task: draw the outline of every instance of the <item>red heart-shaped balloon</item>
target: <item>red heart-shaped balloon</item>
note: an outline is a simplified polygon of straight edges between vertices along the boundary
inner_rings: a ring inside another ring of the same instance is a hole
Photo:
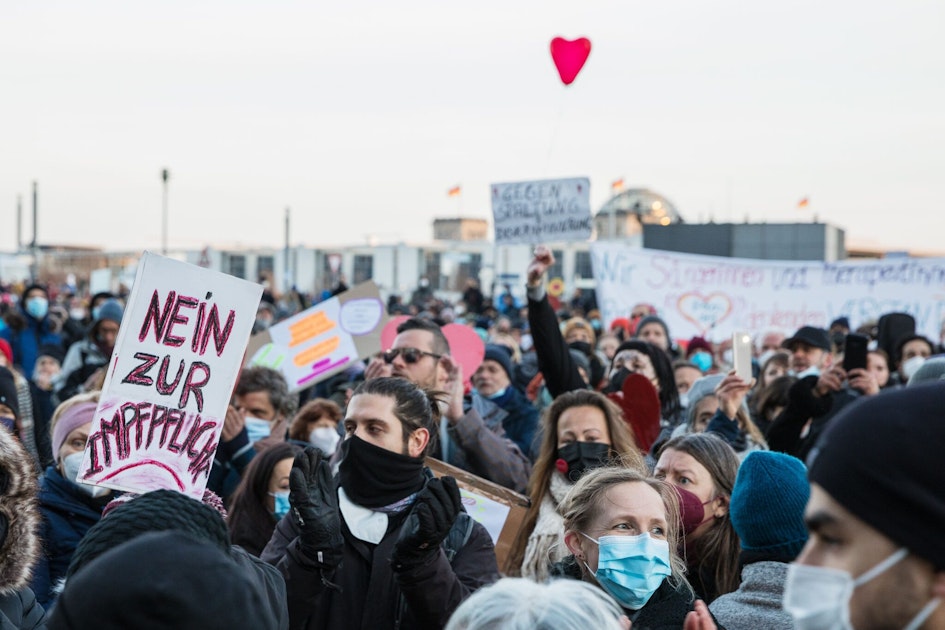
[[[583,37],[575,40],[568,40],[556,36],[551,42],[550,48],[552,57],[562,82],[566,85],[570,85],[575,79],[583,67],[591,51],[591,43],[589,39]]]

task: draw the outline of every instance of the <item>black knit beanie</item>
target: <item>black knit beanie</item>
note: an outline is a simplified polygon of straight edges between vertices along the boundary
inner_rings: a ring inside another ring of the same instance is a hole
[[[941,455],[945,452],[945,383],[937,382],[864,397],[844,408],[829,424],[808,458],[809,476],[812,483],[817,483],[836,501],[858,518],[910,552],[931,562],[937,571],[945,570],[945,469]]]
[[[227,527],[223,519],[217,511],[201,502],[175,491],[167,490],[156,490],[142,495],[132,500],[118,505],[109,511],[107,515],[90,529],[79,543],[73,556],[67,572],[67,578],[106,551],[145,533],[170,530],[182,531],[198,539],[213,544],[227,553],[230,545]]]
[[[68,581],[48,621],[49,630],[115,630],[131,628],[138,630],[208,630],[214,628],[250,628],[254,630],[273,630],[278,627],[274,609],[267,600],[266,593],[259,583],[219,547],[178,531],[149,532],[105,551]]]

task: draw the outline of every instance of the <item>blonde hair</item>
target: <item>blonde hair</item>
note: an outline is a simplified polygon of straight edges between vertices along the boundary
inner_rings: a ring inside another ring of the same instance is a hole
[[[562,336],[566,339],[571,331],[578,328],[585,330],[589,334],[590,340],[590,344],[592,348],[596,346],[596,334],[591,324],[586,319],[579,317],[572,317],[565,322],[562,329]]]
[[[612,456],[608,465],[631,468],[642,472],[646,470],[646,463],[620,408],[603,394],[589,390],[574,390],[559,395],[545,411],[541,423],[542,440],[539,454],[534,463],[528,486],[528,494],[531,502],[518,535],[512,545],[504,570],[507,575],[516,576],[520,573],[529,539],[538,520],[542,501],[551,486],[551,479],[556,470],[558,446],[558,426],[561,416],[570,408],[585,406],[599,409],[604,414]]]
[[[677,552],[682,534],[679,501],[678,494],[671,484],[646,476],[634,469],[614,467],[603,467],[589,471],[579,479],[566,495],[559,507],[559,512],[563,518],[565,532],[583,532],[590,528],[591,523],[600,514],[600,506],[609,490],[620,484],[629,483],[644,483],[659,494],[663,502],[666,514],[666,539],[669,547],[672,584],[677,588],[681,586],[694,593],[686,578],[686,564]],[[586,571],[586,567],[581,566],[582,573]]]

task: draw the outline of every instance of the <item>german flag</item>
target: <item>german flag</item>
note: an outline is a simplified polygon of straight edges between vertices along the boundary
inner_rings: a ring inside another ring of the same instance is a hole
[[[449,189],[447,193],[448,197],[457,197],[461,195],[461,185],[457,185]]]

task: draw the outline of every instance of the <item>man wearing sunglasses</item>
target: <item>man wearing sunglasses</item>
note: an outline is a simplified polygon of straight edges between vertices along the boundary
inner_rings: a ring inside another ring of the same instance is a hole
[[[430,455],[518,492],[524,492],[530,472],[530,462],[512,440],[507,439],[500,424],[494,427],[487,426],[479,413],[465,401],[462,366],[450,356],[449,343],[439,326],[433,321],[416,317],[407,320],[398,326],[397,335],[390,349],[371,361],[365,372],[365,380],[391,375],[408,379],[424,389],[440,390],[449,393],[449,404],[443,415],[439,439]]]

